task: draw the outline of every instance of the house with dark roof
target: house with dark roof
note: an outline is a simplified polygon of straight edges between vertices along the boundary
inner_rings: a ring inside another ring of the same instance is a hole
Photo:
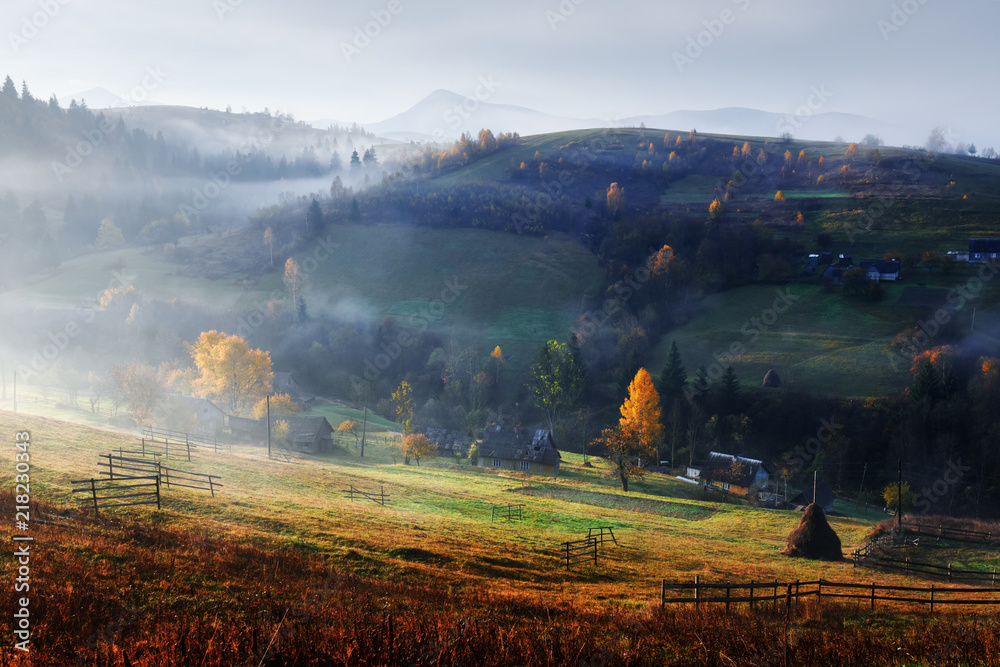
[[[870,282],[887,281],[896,281],[901,279],[900,272],[900,262],[897,260],[864,260],[859,262],[859,267],[864,271],[867,278]]]
[[[984,263],[990,261],[996,261],[1000,256],[1000,238],[974,238],[969,240],[969,254],[968,261]]]
[[[290,450],[313,454],[330,453],[333,448],[333,427],[324,416],[271,415],[271,431],[272,445],[283,446]],[[246,442],[262,445],[267,443],[266,419],[251,419],[229,416],[230,431],[233,436]],[[288,426],[288,433],[284,443],[278,443],[275,434],[278,421],[284,421]]]
[[[225,425],[225,412],[208,399],[177,394],[166,394],[154,413],[158,424],[169,429],[210,437],[216,437],[223,432]]]
[[[525,429],[521,427],[505,427],[493,425],[485,429],[483,440],[479,447],[478,466],[520,471],[532,473],[558,476],[559,466],[561,458],[549,431],[540,429]]]
[[[706,486],[716,488],[733,494],[750,497],[765,484],[770,475],[770,471],[762,461],[753,459],[716,452],[710,452],[707,460],[701,469],[701,478],[705,480]]]
[[[790,504],[799,509],[803,509],[814,502],[820,505],[826,514],[832,511],[835,497],[834,493],[826,483],[822,481],[818,481],[815,485],[815,497],[813,485],[809,485],[806,489],[791,499]]]
[[[423,432],[431,443],[438,443],[438,457],[456,457],[467,458],[473,441],[473,440],[466,432],[460,431],[454,431],[442,428],[428,428],[423,430]]]
[[[307,409],[313,405],[316,401],[316,397],[302,389],[290,372],[273,372],[272,386],[274,393],[279,393],[288,394],[293,401],[303,409]]]

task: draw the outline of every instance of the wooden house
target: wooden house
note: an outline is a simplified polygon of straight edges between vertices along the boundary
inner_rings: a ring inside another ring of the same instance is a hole
[[[706,486],[720,489],[726,492],[750,498],[765,484],[771,473],[762,461],[710,451],[708,458],[701,471],[701,478],[705,480]]]
[[[897,260],[865,260],[858,263],[865,273],[868,280],[872,282],[887,281],[896,281],[901,279],[900,270],[900,262]]]
[[[215,438],[222,433],[225,427],[225,412],[209,399],[175,394],[166,394],[154,413],[159,425],[168,429],[190,433],[205,437]]]
[[[968,261],[984,263],[997,261],[1000,256],[1000,238],[974,238],[969,240],[969,246]]]
[[[272,446],[285,448],[295,451],[314,454],[329,453],[333,448],[333,428],[325,416],[271,415],[271,436]],[[229,421],[230,432],[234,437],[244,441],[260,445],[267,445],[266,419],[252,419],[230,416]],[[288,423],[288,434],[285,442],[279,442],[274,434],[278,420]]]
[[[483,440],[479,447],[478,466],[521,471],[530,473],[557,476],[561,457],[548,430],[536,430],[513,427],[490,426],[485,430]]]
[[[302,389],[290,372],[274,372],[272,384],[273,392],[276,393],[286,394],[298,405],[305,410],[312,406],[316,401],[316,397]]]
[[[429,441],[438,445],[438,457],[452,457],[467,458],[473,441],[473,440],[466,432],[460,431],[454,431],[442,428],[427,428],[422,432],[427,436]]]

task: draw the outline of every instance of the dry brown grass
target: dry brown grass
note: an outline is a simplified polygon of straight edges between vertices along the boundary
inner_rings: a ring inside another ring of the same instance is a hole
[[[236,537],[217,537],[176,529],[161,529],[123,519],[56,519],[54,507],[42,503],[32,508],[36,524],[30,595],[34,632],[30,657],[8,648],[0,656],[0,665],[86,665],[124,667],[271,665],[716,665],[784,664],[783,609],[727,612],[721,606],[710,609],[644,609],[553,601],[514,592],[502,594],[476,588],[458,589],[437,583],[414,583],[363,578],[330,567],[319,558],[276,545],[241,543]],[[791,665],[1000,664],[1000,621],[995,614],[969,622],[956,615],[938,616],[882,614],[872,616],[850,605],[805,603],[794,608],[788,635]],[[0,590],[0,608],[13,609],[15,595],[10,585]],[[11,513],[12,493],[0,493],[0,510]]]

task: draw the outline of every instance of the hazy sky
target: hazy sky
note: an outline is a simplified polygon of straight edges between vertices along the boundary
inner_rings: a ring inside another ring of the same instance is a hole
[[[950,126],[956,140],[1000,148],[1000,131],[995,126],[1000,93],[995,69],[1000,60],[1000,0],[710,0],[683,3],[634,0],[393,0],[324,1],[206,0],[6,0],[2,19],[5,69],[18,83],[25,78],[36,96],[69,95],[100,86],[119,94],[199,107],[290,111],[298,118],[372,122],[398,114],[438,87],[472,96],[482,76],[499,84],[488,101],[526,106],[556,115],[609,119],[677,110],[745,106],[789,114],[808,101],[812,86],[832,93],[819,111],[848,111],[910,128],[921,143],[934,125]]]

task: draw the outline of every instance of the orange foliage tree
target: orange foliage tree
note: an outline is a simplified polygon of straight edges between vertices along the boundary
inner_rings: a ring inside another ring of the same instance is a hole
[[[270,398],[270,415],[293,415],[301,412],[301,407],[296,404],[291,398],[289,394],[276,394]],[[268,404],[267,397],[259,401],[255,404],[251,415],[256,419],[261,419],[266,417],[268,413]]]
[[[663,428],[660,418],[661,412],[659,395],[656,391],[652,380],[645,368],[640,368],[629,387],[629,394],[620,409],[622,416],[617,427],[605,429],[596,441],[604,447],[605,452],[603,457],[610,465],[609,474],[620,481],[624,492],[628,492],[629,479],[642,478],[643,471],[637,459],[644,457],[648,459],[655,457],[657,448],[663,437]]]
[[[613,182],[610,186],[607,192],[607,206],[610,213],[616,214],[624,207],[625,197],[625,190],[617,182]]]
[[[437,455],[438,444],[430,441],[426,435],[418,433],[413,433],[405,437],[402,442],[402,448],[404,455],[408,458],[415,458],[419,468],[420,458],[431,458]]]

